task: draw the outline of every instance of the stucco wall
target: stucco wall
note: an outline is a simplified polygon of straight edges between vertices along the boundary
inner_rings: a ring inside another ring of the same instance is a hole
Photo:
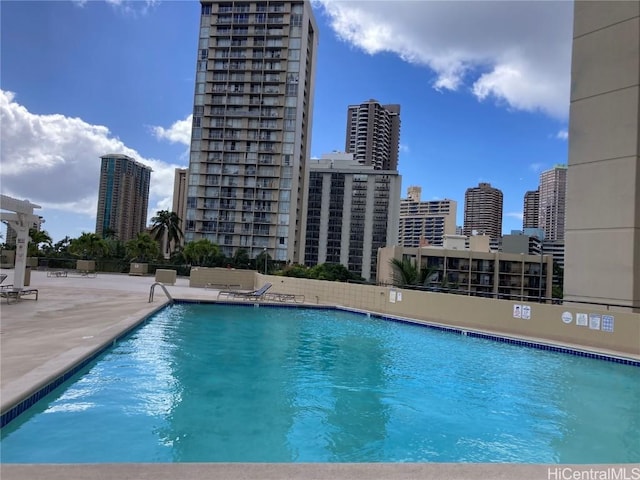
[[[251,270],[241,270],[222,268],[193,267],[190,272],[190,287],[202,287],[211,286],[212,288],[223,289],[252,290],[255,288],[256,272]]]
[[[390,315],[428,321],[465,328],[483,330],[522,337],[529,337],[631,354],[640,355],[640,314],[607,310],[596,306],[569,306],[507,301],[468,296],[426,292],[374,286],[263,275],[256,273],[256,287],[268,282],[274,284],[270,291],[304,295],[308,303],[337,305]],[[613,317],[613,333],[589,327],[590,314],[594,320],[599,317],[601,328],[604,315]],[[530,306],[530,319],[514,318],[514,305]],[[577,326],[577,313],[586,314],[587,326]],[[395,301],[391,302],[392,292]],[[400,291],[401,300],[397,299]]]

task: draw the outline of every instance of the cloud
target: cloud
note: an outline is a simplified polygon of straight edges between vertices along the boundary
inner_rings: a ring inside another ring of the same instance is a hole
[[[555,138],[562,140],[567,140],[568,138],[568,131],[566,130],[561,130],[556,133]]]
[[[407,62],[428,67],[436,74],[431,87],[441,90],[468,90],[480,101],[492,99],[514,110],[539,111],[556,118],[566,118],[568,114],[570,83],[570,64],[573,8],[572,2],[558,1],[501,1],[493,2],[471,1],[387,1],[317,0],[339,38],[372,55],[381,52],[392,52]]]
[[[533,171],[534,173],[538,173],[542,171],[544,167],[544,164],[539,162],[536,162],[529,165],[529,170]]]
[[[30,112],[16,101],[14,93],[0,90],[0,117],[2,124],[0,135],[0,155],[2,159],[2,193],[16,198],[27,199],[46,208],[83,214],[95,218],[100,165],[100,156],[110,153],[119,153],[127,155],[152,168],[150,192],[149,215],[153,215],[158,208],[171,208],[174,174],[174,169],[180,167],[160,160],[146,158],[134,149],[129,147],[111,133],[107,127],[90,124],[79,118],[73,118],[58,114],[37,115]]]
[[[192,115],[188,115],[184,120],[179,120],[173,123],[168,129],[161,126],[152,126],[151,129],[154,136],[160,140],[167,140],[171,143],[179,143],[188,146],[190,145],[192,122]]]
[[[504,215],[511,218],[514,218],[522,221],[523,219],[523,212],[509,212]]]
[[[410,151],[410,147],[406,144],[402,144],[402,142],[399,146],[399,151],[403,153],[409,153]]]

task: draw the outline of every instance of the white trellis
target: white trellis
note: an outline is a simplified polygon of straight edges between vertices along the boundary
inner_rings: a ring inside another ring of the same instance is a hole
[[[21,200],[5,195],[0,195],[0,213],[0,221],[7,223],[17,233],[16,242],[16,247],[15,268],[13,282],[14,289],[22,289],[24,286],[24,281],[27,258],[27,247],[30,240],[29,233],[29,228],[40,219],[33,212],[34,208],[41,208],[40,206],[32,203],[27,200]]]

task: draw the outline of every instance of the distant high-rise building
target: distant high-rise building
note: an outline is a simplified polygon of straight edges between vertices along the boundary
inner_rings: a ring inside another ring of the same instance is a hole
[[[377,170],[370,166],[364,166],[353,160],[352,154],[335,153],[325,155],[319,160],[310,161],[309,189],[307,214],[305,264],[309,266],[325,263],[338,263],[346,266],[348,270],[368,280],[376,280],[378,248],[397,244],[398,220],[401,180],[397,171]]]
[[[532,191],[526,191],[524,198],[523,221],[523,229],[532,228],[538,228],[540,198],[539,189]]]
[[[397,170],[398,166],[399,141],[400,137],[400,104],[382,105],[373,99],[359,105],[352,105],[348,107],[347,119],[345,152],[353,154],[355,160],[361,164],[372,166],[376,169],[389,170]]]
[[[275,260],[300,262],[304,255],[304,195],[306,191],[306,161],[310,151],[315,65],[318,38],[311,2],[302,0],[269,2],[245,0],[225,1],[201,0],[201,6],[186,209],[185,242],[205,238],[219,245],[224,256],[232,256],[239,248],[246,249],[253,259],[264,250]]]
[[[497,240],[501,237],[502,231],[503,199],[503,194],[501,190],[493,187],[488,183],[479,183],[478,187],[472,187],[467,189],[465,193],[464,222],[463,231],[464,235],[469,236],[476,234],[483,235],[488,235],[493,240]]]
[[[123,242],[130,240],[146,229],[151,169],[144,165],[125,155],[117,154],[110,154],[101,157],[101,167],[96,222],[96,234],[100,236],[110,233]]]
[[[180,219],[181,223],[180,228],[184,232],[185,219],[186,215],[186,186],[188,171],[188,169],[176,168],[174,176],[174,184],[172,206],[172,211],[176,213]]]
[[[400,208],[398,242],[402,247],[416,247],[430,245],[442,246],[444,235],[452,235],[456,233],[456,226],[457,202],[449,199],[430,201],[421,201],[421,187],[411,185],[408,189],[408,198],[400,200]]]
[[[567,169],[566,165],[557,165],[551,169],[541,173],[540,177],[539,196],[539,209],[538,226],[544,230],[545,234],[545,239],[549,241],[564,240],[565,220],[567,173]]]

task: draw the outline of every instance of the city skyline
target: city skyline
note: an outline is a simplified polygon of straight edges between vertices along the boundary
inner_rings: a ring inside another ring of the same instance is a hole
[[[359,2],[313,2],[320,33],[312,131],[311,157],[343,149],[347,107],[374,98],[382,104],[399,104],[402,110],[399,170],[403,178],[402,191],[414,184],[421,186],[425,200],[450,198],[462,205],[465,189],[485,180],[505,192],[503,233],[522,228],[522,195],[537,186],[539,172],[566,160],[572,5],[564,2],[486,4],[446,5],[436,2],[387,2],[370,2],[365,16]],[[199,14],[199,2],[14,2],[3,2],[2,29],[2,78],[0,100],[2,111],[2,193],[43,205],[37,213],[47,219],[44,228],[56,240],[94,230],[100,156],[110,152],[126,154],[153,168],[148,216],[161,209],[170,209],[175,168],[187,167]],[[426,29],[412,18],[427,18],[448,28]],[[504,28],[502,19],[508,15],[520,28]],[[536,26],[542,21],[549,27],[543,35]],[[41,58],[43,62],[27,62],[29,58]],[[457,225],[463,224],[459,208]]]

